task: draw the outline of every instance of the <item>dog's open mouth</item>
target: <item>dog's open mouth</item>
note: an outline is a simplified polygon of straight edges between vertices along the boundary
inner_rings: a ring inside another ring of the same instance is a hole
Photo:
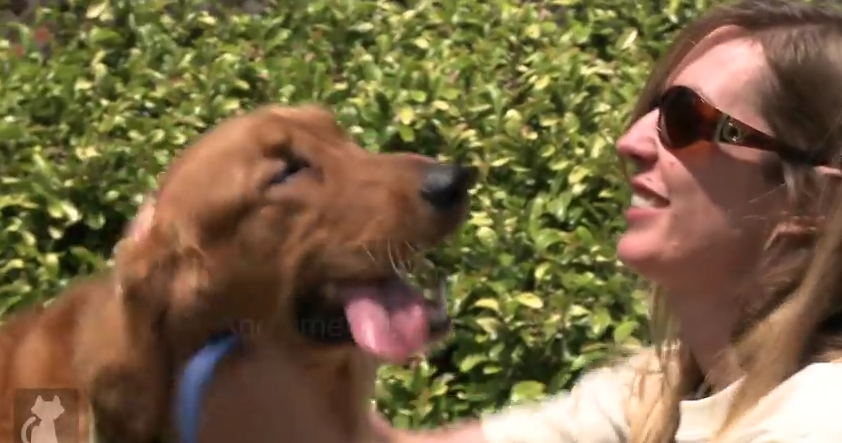
[[[400,363],[425,350],[428,343],[437,338],[450,327],[446,308],[447,282],[445,278],[437,278],[429,296],[419,287],[410,283],[409,279],[397,274],[383,280],[334,283],[325,286],[320,296],[303,298],[299,300],[298,313],[299,332],[308,337],[331,344],[352,344],[382,359],[395,363]]]
[[[423,292],[399,278],[395,277],[381,284],[355,285],[342,286],[345,301],[345,315],[350,325],[350,329],[356,344],[371,353],[389,360],[404,360],[423,350],[430,338],[447,320],[443,289],[438,289],[437,299],[431,302],[423,296]]]

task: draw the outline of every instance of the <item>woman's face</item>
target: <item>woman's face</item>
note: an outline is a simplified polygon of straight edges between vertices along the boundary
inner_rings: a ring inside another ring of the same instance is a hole
[[[768,232],[772,211],[782,210],[783,188],[764,179],[761,160],[770,154],[746,147],[701,141],[681,150],[671,150],[659,137],[659,109],[654,109],[637,121],[617,142],[618,150],[628,165],[630,182],[634,195],[627,212],[627,228],[618,242],[618,255],[622,261],[649,280],[664,286],[672,293],[703,293],[708,294],[723,293],[751,267]],[[704,39],[674,71],[666,86],[683,85],[692,88],[720,110],[763,132],[770,133],[769,127],[757,111],[758,99],[754,86],[761,82],[767,69],[761,47],[731,31],[717,32]]]

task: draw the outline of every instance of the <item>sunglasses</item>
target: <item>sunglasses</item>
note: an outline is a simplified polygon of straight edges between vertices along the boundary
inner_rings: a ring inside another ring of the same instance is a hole
[[[693,89],[685,86],[677,85],[669,88],[663,93],[653,108],[658,107],[660,111],[658,123],[659,136],[664,147],[673,151],[679,151],[702,141],[729,144],[753,148],[777,154],[785,161],[813,166],[825,165],[825,161],[813,157],[806,151],[784,143],[723,112],[707,101]]]

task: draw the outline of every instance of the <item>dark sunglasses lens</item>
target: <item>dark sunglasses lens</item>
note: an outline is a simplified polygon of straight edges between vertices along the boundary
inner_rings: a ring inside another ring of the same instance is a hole
[[[693,92],[686,89],[680,88],[668,91],[664,97],[660,112],[660,129],[667,148],[674,149],[682,149],[694,143],[700,139],[699,129],[704,126],[702,121],[703,117],[699,111],[699,101]]]

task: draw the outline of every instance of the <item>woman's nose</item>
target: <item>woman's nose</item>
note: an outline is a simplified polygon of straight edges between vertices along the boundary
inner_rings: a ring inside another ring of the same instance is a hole
[[[657,122],[658,116],[658,111],[656,110],[645,115],[632,125],[617,141],[617,149],[620,155],[624,157],[636,159],[647,163],[653,162],[657,159],[659,146]]]

